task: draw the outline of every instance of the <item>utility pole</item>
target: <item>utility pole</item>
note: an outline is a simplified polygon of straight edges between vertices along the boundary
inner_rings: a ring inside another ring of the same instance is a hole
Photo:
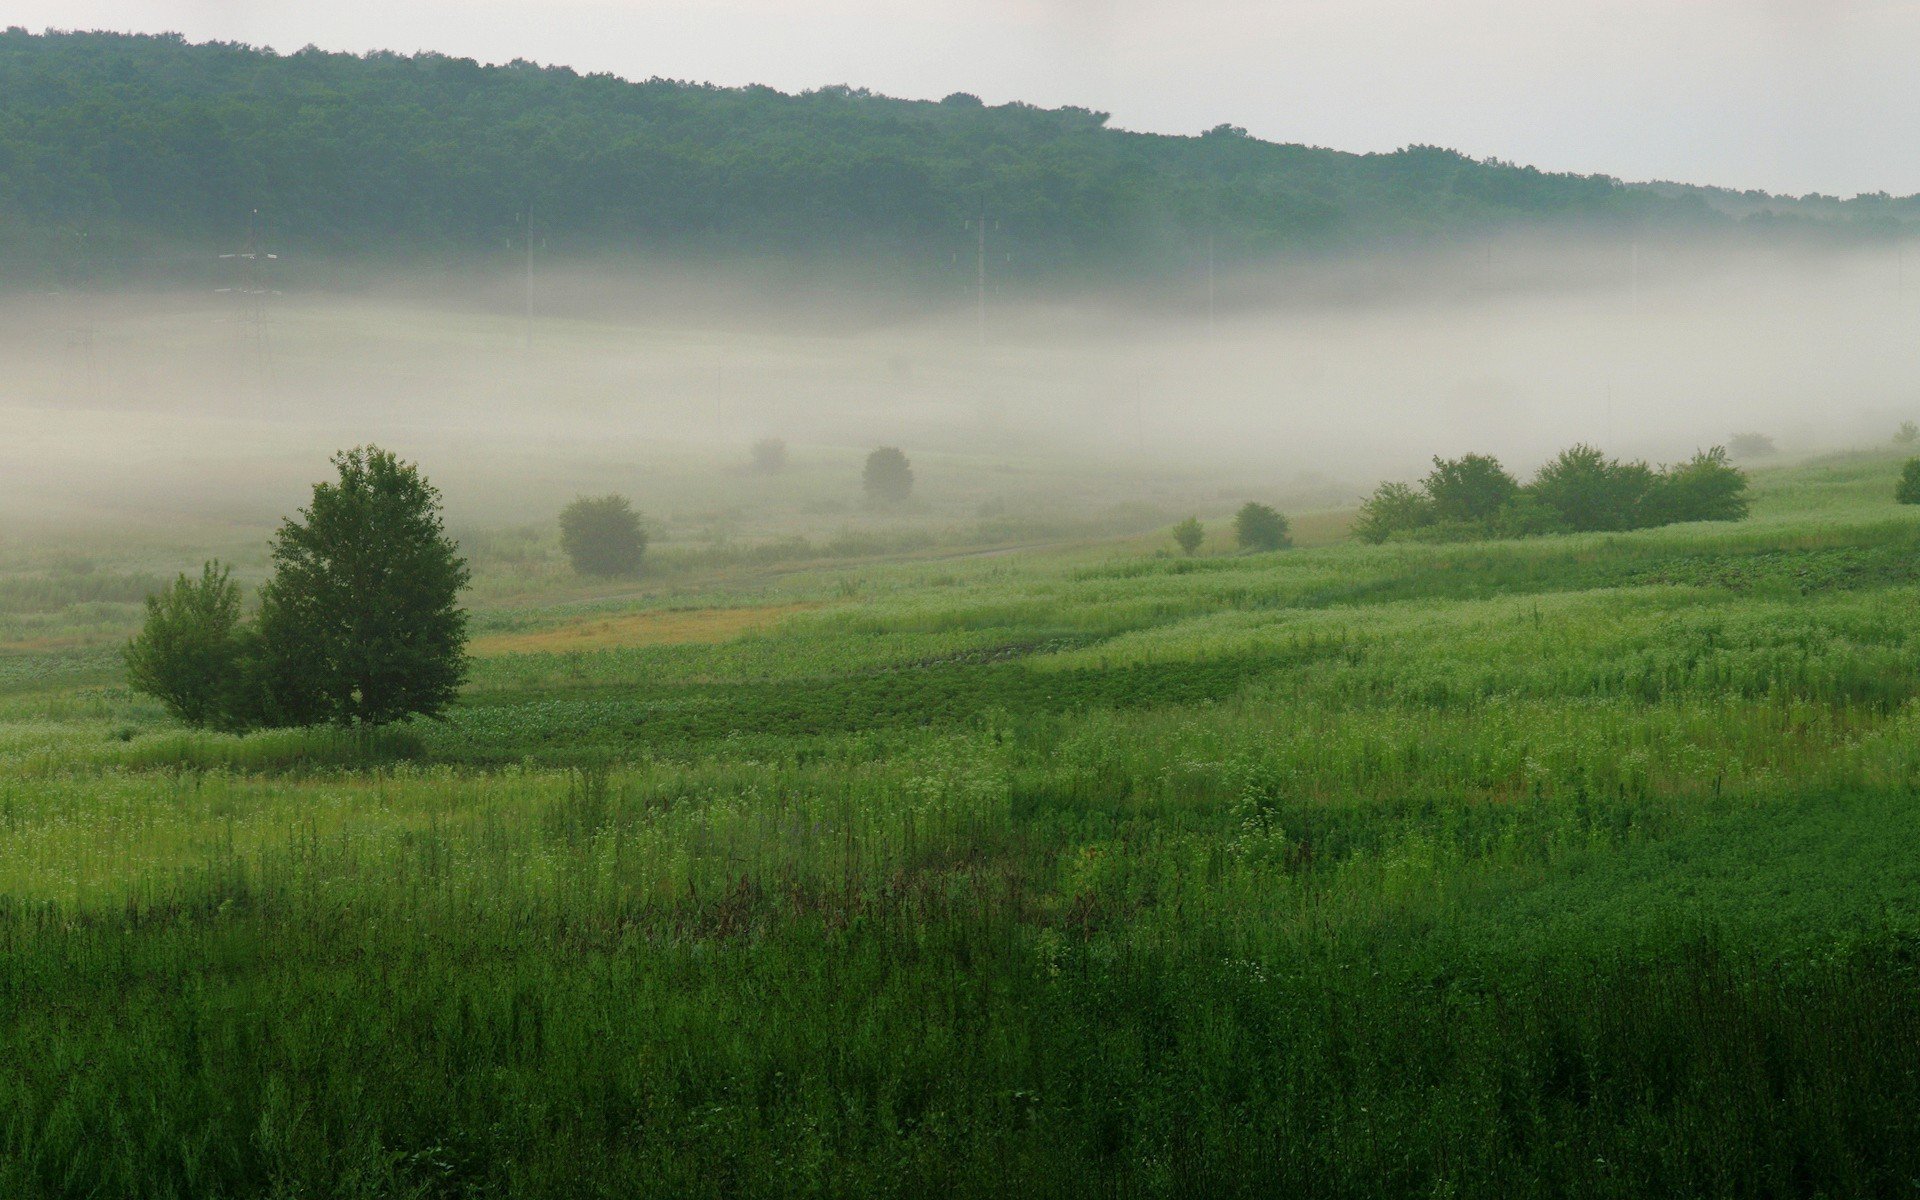
[[[983,353],[986,343],[986,220],[984,204],[976,226],[977,238],[976,278],[977,340]]]
[[[1215,233],[1210,227],[1207,242],[1207,300],[1208,334],[1211,339],[1215,333],[1216,305],[1216,278]]]
[[[523,298],[524,348],[526,353],[531,354],[533,343],[533,241],[531,231],[531,200],[529,200],[523,214],[524,264]]]

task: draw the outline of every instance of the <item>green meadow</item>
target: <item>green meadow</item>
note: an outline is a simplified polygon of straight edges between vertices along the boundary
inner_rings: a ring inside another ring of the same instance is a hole
[[[188,562],[126,539],[75,565],[14,544],[0,566],[0,1195],[24,1197],[1141,1196],[1913,1196],[1920,1176],[1920,510],[1892,503],[1896,458],[1851,454],[1757,473],[1751,521],[1477,544],[1357,546],[1309,515],[1298,550],[1174,557],[1165,539],[1087,532],[1005,553],[911,529],[835,545],[657,554],[669,582],[626,589],[571,584],[532,534],[473,535],[475,669],[449,719],[362,735],[295,730],[236,737],[183,730],[125,687],[117,657],[145,592]]]

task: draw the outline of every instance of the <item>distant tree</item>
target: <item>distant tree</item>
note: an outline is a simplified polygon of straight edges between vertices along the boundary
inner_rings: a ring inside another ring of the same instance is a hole
[[[1635,527],[1640,521],[1640,505],[1655,482],[1654,472],[1643,462],[1623,463],[1610,458],[1591,445],[1581,444],[1565,450],[1540,469],[1527,491],[1533,499],[1557,515],[1560,524],[1572,531],[1621,530]]]
[[[1747,460],[1777,456],[1778,450],[1772,438],[1767,435],[1755,432],[1736,434],[1729,440],[1728,447],[1733,458]]]
[[[132,690],[157,698],[171,716],[196,726],[226,727],[232,724],[237,691],[242,685],[241,593],[228,568],[208,561],[197,578],[182,573],[169,587],[146,598],[146,619],[140,632],[124,650]]]
[[[1290,546],[1290,527],[1287,518],[1272,507],[1254,502],[1247,502],[1236,514],[1234,522],[1235,540],[1242,549],[1252,551],[1274,551]]]
[[[1895,493],[1896,502],[1907,505],[1920,504],[1920,459],[1912,459],[1905,463]]]
[[[1376,544],[1384,542],[1395,534],[1408,533],[1434,522],[1433,504],[1426,496],[1404,483],[1388,482],[1380,485],[1362,505],[1351,527],[1352,531],[1361,541]]]
[[[752,448],[752,464],[755,471],[762,474],[775,474],[784,471],[788,464],[788,448],[783,439],[770,437],[756,441]]]
[[[1920,426],[1913,421],[1909,420],[1902,422],[1894,436],[1894,443],[1901,445],[1910,445],[1920,440]]]
[[[636,574],[641,566],[648,540],[639,516],[624,496],[610,494],[605,496],[577,498],[563,509],[559,519],[562,547],[575,571],[581,574],[606,577],[618,577]]]
[[[1204,538],[1204,528],[1195,516],[1190,516],[1173,526],[1172,533],[1173,538],[1184,554],[1191,556],[1197,551]]]
[[[955,92],[947,95],[939,102],[944,106],[951,108],[984,108],[983,102],[979,96],[965,92]]]
[[[1454,460],[1433,459],[1434,467],[1423,484],[1437,519],[1444,522],[1488,523],[1513,500],[1519,489],[1517,481],[1491,456],[1469,454]]]
[[[871,452],[866,461],[863,476],[863,489],[871,502],[889,504],[900,504],[910,498],[914,483],[914,474],[906,455],[899,449],[892,447],[882,447]]]
[[[439,716],[453,700],[466,671],[466,617],[457,600],[469,579],[468,568],[442,527],[439,494],[413,465],[371,445],[335,455],[338,480],[315,485],[310,506],[282,524],[272,547],[274,575],[260,592],[258,723],[375,726],[413,716]]]
[[[1727,449],[1716,446],[1683,463],[1667,467],[1660,472],[1644,501],[1641,524],[1650,526],[1692,521],[1736,521],[1745,519],[1749,512],[1748,481],[1745,472],[1732,465]]]

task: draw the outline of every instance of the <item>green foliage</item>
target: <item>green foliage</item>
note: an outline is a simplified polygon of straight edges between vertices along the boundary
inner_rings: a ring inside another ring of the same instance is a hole
[[[1204,527],[1196,516],[1190,516],[1175,524],[1171,531],[1173,539],[1184,554],[1191,557],[1196,552],[1204,539]]]
[[[1920,504],[1920,459],[1910,459],[1904,465],[1895,489],[1895,501],[1901,504]]]
[[[1405,534],[1432,524],[1435,518],[1432,504],[1426,495],[1403,483],[1384,481],[1361,506],[1351,529],[1361,541],[1376,544],[1384,542],[1397,534]]]
[[[1699,453],[1687,462],[1664,468],[1654,481],[1644,500],[1640,526],[1653,526],[1692,521],[1739,521],[1747,518],[1749,511],[1748,482],[1745,472],[1731,465],[1727,449],[1715,447]]]
[[[266,215],[277,243],[300,251],[287,270],[331,256],[490,257],[514,254],[517,215],[531,203],[540,236],[558,254],[599,255],[609,243],[700,254],[802,253],[879,265],[937,284],[967,237],[963,222],[984,205],[998,217],[1009,272],[1186,270],[1210,233],[1225,260],[1395,236],[1441,237],[1556,219],[1603,225],[1729,226],[1701,194],[1672,196],[1603,177],[1545,173],[1426,146],[1364,156],[1235,136],[1169,138],[1107,129],[1105,113],[1013,103],[984,107],[957,93],[940,103],[894,99],[843,86],[789,96],[765,87],[724,88],[656,79],[636,83],[522,62],[493,67],[439,54],[270,52],[238,44],[190,45],[177,36],[30,33],[0,31],[0,191],[9,221],[0,222],[0,249],[52,272],[192,270],[200,248],[231,244],[248,206]],[[85,249],[67,231],[86,227]]]
[[[1540,469],[1527,491],[1534,500],[1557,515],[1560,526],[1573,531],[1622,530],[1641,525],[1641,506],[1655,482],[1654,472],[1641,462],[1624,463],[1610,458],[1591,445],[1580,444],[1563,451]]]
[[[1291,543],[1288,519],[1272,507],[1249,501],[1237,512],[1234,521],[1235,542],[1245,551],[1274,551],[1288,547]]]
[[[209,561],[197,579],[181,574],[167,589],[146,596],[146,620],[140,632],[125,648],[129,684],[135,691],[156,697],[171,716],[193,725],[221,727],[230,724],[242,673],[241,598],[239,585],[232,581],[230,569]]]
[[[1744,460],[1773,457],[1778,454],[1777,446],[1770,436],[1755,431],[1733,435],[1728,444],[1731,455]]]
[[[1717,447],[1657,472],[1640,462],[1621,462],[1584,443],[1565,450],[1541,468],[1532,482],[1521,488],[1490,456],[1470,455],[1449,462],[1437,459],[1420,492],[1401,483],[1384,482],[1360,508],[1351,530],[1362,541],[1378,544],[1394,538],[1437,543],[1463,542],[1492,537],[1523,537],[1554,533],[1628,530],[1692,521],[1738,521],[1748,516],[1748,481],[1744,472],[1731,465],[1726,449]]]
[[[1898,445],[1910,445],[1920,440],[1920,425],[1910,420],[1902,421],[1892,440]]]
[[[1435,456],[1433,469],[1424,480],[1424,489],[1437,521],[1476,524],[1489,524],[1517,496],[1519,485],[1492,456],[1469,454],[1457,459],[1447,461]]]
[[[910,498],[914,484],[914,474],[906,455],[896,447],[882,447],[871,452],[865,463],[862,480],[864,492],[870,502],[891,505],[902,504]]]
[[[559,519],[562,547],[575,571],[581,574],[608,577],[632,576],[640,570],[647,545],[647,537],[638,515],[627,498],[612,494],[600,497],[579,497],[563,509]]]
[[[262,590],[259,626],[265,724],[382,725],[413,715],[437,717],[451,704],[465,675],[466,616],[457,600],[470,575],[455,546],[442,531],[438,493],[412,465],[375,446],[336,454],[337,482],[316,483],[310,506],[281,525],[272,549],[274,575]]]

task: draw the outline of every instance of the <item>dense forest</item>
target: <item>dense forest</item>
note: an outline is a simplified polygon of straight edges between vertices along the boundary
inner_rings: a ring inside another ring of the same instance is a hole
[[[1781,202],[1754,193],[1626,184],[1608,177],[1553,174],[1424,146],[1370,156],[1260,141],[1228,126],[1186,138],[1111,130],[1100,112],[986,104],[965,94],[935,102],[893,99],[842,85],[797,95],[660,80],[637,82],[520,62],[499,67],[433,54],[278,53],[236,44],[189,44],[180,36],[0,33],[0,261],[12,286],[70,285],[76,279],[153,277],[205,268],[211,249],[234,250],[256,212],[272,247],[314,261],[459,262],[514,255],[530,212],[535,244],[558,254],[817,255],[931,281],[972,265],[969,219],[987,215],[997,269],[1011,278],[1163,271],[1189,263],[1210,244],[1224,262],[1390,241],[1458,240],[1547,223],[1638,229],[1793,225],[1874,233],[1920,217],[1920,202],[1879,197]]]

